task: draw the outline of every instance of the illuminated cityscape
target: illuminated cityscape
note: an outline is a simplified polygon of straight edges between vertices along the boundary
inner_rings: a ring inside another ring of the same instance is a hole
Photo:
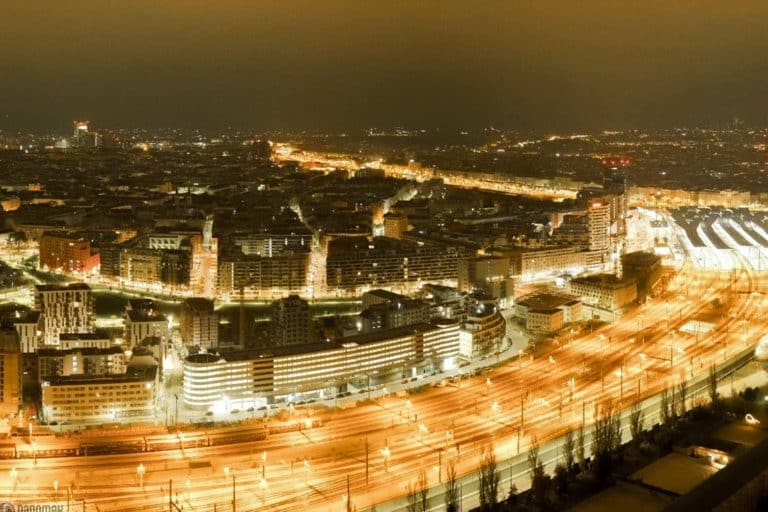
[[[755,36],[767,14],[756,1],[732,8],[702,3],[695,16],[679,6],[578,6],[556,1],[546,15],[517,1],[469,8],[452,0],[439,7],[383,2],[354,6],[331,0],[250,6],[231,0],[141,6],[47,5],[57,27],[38,28],[33,7],[12,7],[13,35],[30,49],[0,52],[0,66],[19,71],[0,85],[0,99],[0,512],[247,512],[458,512],[768,510],[768,188],[764,91],[764,42]],[[721,45],[744,60],[725,56],[703,27],[715,28]],[[635,67],[615,61],[621,50]]]

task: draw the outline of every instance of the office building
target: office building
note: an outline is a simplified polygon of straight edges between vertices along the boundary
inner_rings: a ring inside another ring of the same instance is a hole
[[[112,243],[104,243],[99,246],[100,266],[100,270],[99,274],[103,277],[116,278],[120,277],[120,260],[122,249],[120,245]]]
[[[385,289],[373,289],[362,294],[362,301],[363,309],[367,309],[375,305],[395,302],[409,298],[405,295],[395,293]]]
[[[389,213],[384,216],[384,236],[387,237],[397,239],[401,239],[403,234],[408,231],[409,225],[407,216],[393,213]]]
[[[515,302],[515,315],[518,320],[525,325],[528,330],[535,334],[552,333],[571,323],[584,320],[583,303],[574,296],[562,294],[534,293],[520,298]]]
[[[459,354],[459,324],[453,321],[441,321],[344,338],[342,343],[325,343],[308,346],[293,346],[277,347],[269,353],[244,351],[215,354],[207,352],[189,355],[184,361],[183,400],[190,407],[219,411],[261,406],[279,397],[297,400],[304,396],[332,396],[353,381],[367,382],[371,375],[394,371],[414,377],[419,368],[429,371],[454,368]]]
[[[343,237],[329,241],[326,265],[326,281],[329,289],[356,292],[369,288],[384,286],[398,286],[409,289],[422,283],[437,282],[456,283],[458,271],[458,261],[466,252],[463,248],[436,244],[423,244],[384,237],[376,237],[370,240],[366,237]]]
[[[611,243],[610,231],[611,227],[611,209],[610,205],[606,200],[601,198],[588,200],[586,217],[588,233],[588,247],[590,251],[606,252],[610,249]]]
[[[502,308],[512,304],[514,297],[514,282],[510,276],[511,264],[509,258],[497,256],[479,256],[458,260],[458,290],[469,293],[480,292],[496,299]]]
[[[499,303],[494,299],[483,298],[475,295],[470,295],[464,299],[464,308],[467,313],[461,314],[461,356],[466,360],[471,360],[489,355],[502,349],[507,332],[507,322],[499,310]]]
[[[41,315],[39,311],[27,310],[22,311],[15,311],[6,319],[5,323],[14,327],[19,336],[21,352],[25,354],[34,353],[38,348],[42,333],[42,328]]]
[[[612,274],[599,274],[571,279],[568,285],[569,293],[578,297],[586,304],[610,311],[616,311],[633,302],[637,299],[637,280],[632,278],[620,278]]]
[[[48,271],[60,271],[67,273],[93,274],[98,271],[100,263],[100,255],[91,244],[90,240],[80,235],[76,234],[53,232],[45,232],[39,240],[39,265],[41,269]]]
[[[292,295],[286,298],[273,302],[271,308],[271,341],[277,346],[309,344],[314,339],[312,326],[313,322],[308,302],[296,295]]]
[[[145,338],[152,337],[156,337],[166,341],[169,336],[169,323],[167,317],[154,309],[153,303],[149,308],[137,307],[128,307],[125,313],[125,327],[124,344],[126,349],[131,349],[142,342]]]
[[[110,375],[90,377],[80,375],[76,376],[58,377],[42,383],[42,416],[46,423],[61,423],[66,422],[75,424],[88,423],[131,422],[151,421],[155,419],[156,411],[158,366],[131,365],[129,362],[126,373],[119,375]]]
[[[311,247],[312,236],[311,232],[302,226],[285,233],[258,233],[240,234],[232,236],[232,243],[234,247],[239,249],[242,254],[259,256],[270,258],[281,255],[287,252],[301,252],[308,251]]]
[[[360,331],[364,333],[380,329],[390,329],[428,322],[436,316],[434,305],[428,301],[403,297],[403,298],[383,303],[372,304],[359,315]]]
[[[140,237],[121,249],[119,257],[119,274],[120,280],[134,286],[154,287],[171,286],[184,288],[189,286],[192,269],[192,259],[191,248],[188,244],[189,238],[183,235],[154,233]]]
[[[579,246],[557,246],[533,249],[520,248],[501,249],[493,253],[509,258],[510,264],[510,275],[526,282],[542,278],[557,276],[566,273],[579,273],[584,271],[587,266],[587,256],[590,252],[582,250]]]
[[[12,328],[4,327],[0,329],[0,418],[16,414],[21,404],[21,357],[19,337],[16,331]]]
[[[93,376],[118,375],[126,373],[126,355],[119,346],[112,346],[107,348],[73,348],[64,350],[60,349],[41,349],[37,351],[38,365],[38,376],[39,382],[50,380],[56,377],[67,376]]]
[[[201,298],[191,298],[185,300],[182,305],[180,320],[180,327],[182,339],[186,345],[197,346],[203,348],[213,348],[217,347],[219,342],[218,333],[218,315],[214,310],[214,304],[212,300]]]
[[[234,298],[256,299],[261,298],[271,298],[292,293],[304,293],[307,288],[307,274],[310,256],[309,251],[302,251],[298,252],[286,251],[272,257],[265,257],[257,255],[248,255],[230,251],[221,253],[218,260],[218,292],[222,295]]]
[[[61,350],[79,349],[83,348],[106,349],[114,346],[114,341],[110,335],[105,331],[97,331],[90,333],[60,333],[59,338],[60,342],[57,348]]]
[[[82,282],[66,285],[36,285],[35,310],[39,311],[41,315],[43,344],[55,346],[59,345],[59,334],[64,333],[87,333],[93,331],[95,318],[93,306],[93,299],[90,287]]]

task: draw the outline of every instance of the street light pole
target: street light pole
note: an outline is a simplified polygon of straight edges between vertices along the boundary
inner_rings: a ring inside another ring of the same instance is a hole
[[[137,467],[137,474],[139,478],[140,486],[142,490],[144,489],[144,485],[143,478],[146,470],[143,464],[139,464]]]
[[[262,457],[262,479],[266,481],[266,472],[267,452],[263,450]]]
[[[442,483],[442,448],[438,448],[438,483]]]

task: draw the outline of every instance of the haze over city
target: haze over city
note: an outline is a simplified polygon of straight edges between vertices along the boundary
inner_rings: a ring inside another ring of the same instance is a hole
[[[99,2],[38,0],[4,4],[0,60],[4,72],[0,111],[3,128],[64,129],[66,119],[90,118],[107,127],[161,127],[346,130],[366,127],[465,128],[490,126],[549,130],[634,128],[721,125],[736,117],[757,125],[765,124],[768,87],[768,42],[763,34],[768,7],[760,0],[744,0],[724,6],[721,1],[571,2],[485,1],[471,5],[455,0],[413,2],[293,1],[173,1]]]

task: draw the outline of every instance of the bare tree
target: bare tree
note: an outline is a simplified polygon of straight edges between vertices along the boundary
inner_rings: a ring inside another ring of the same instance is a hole
[[[660,398],[660,420],[663,425],[667,425],[671,420],[669,398],[668,390],[665,388],[662,392]]]
[[[710,367],[708,382],[708,392],[712,405],[716,406],[719,398],[718,387],[718,383],[715,365],[713,363]]]
[[[546,474],[541,460],[539,456],[539,446],[538,442],[534,437],[528,455],[528,463],[531,476],[531,490],[530,497],[533,502],[540,505],[544,504],[549,486],[549,479]]]
[[[678,402],[679,400],[678,414],[681,416],[685,414],[687,410],[686,404],[687,398],[687,384],[685,380],[681,380],[678,386]]]
[[[620,412],[610,402],[603,405],[600,409],[600,413],[593,426],[593,436],[592,453],[594,457],[596,468],[596,472],[599,479],[603,479],[609,476],[612,471],[612,464],[613,452],[621,443],[621,425]]]
[[[482,461],[480,469],[479,493],[480,505],[483,510],[491,510],[497,504],[498,498],[498,488],[500,477],[498,472],[495,452],[492,445],[483,449],[482,456]]]
[[[448,462],[446,470],[446,483],[445,500],[446,512],[458,512],[459,492],[459,488],[454,460],[453,459]]]
[[[629,418],[630,426],[630,431],[633,441],[637,442],[644,427],[644,415],[640,401],[632,405]]]
[[[584,426],[582,425],[579,429],[576,442],[576,458],[579,465],[581,471],[585,471],[585,443]]]
[[[428,495],[429,487],[427,474],[423,468],[419,473],[417,479],[418,499],[421,511],[426,512],[428,509]]]
[[[406,508],[407,512],[424,512],[427,510],[426,506],[428,487],[427,477],[425,472],[422,468],[419,473],[415,482],[413,483],[409,483],[406,488],[407,492],[407,501],[408,503]]]
[[[566,434],[564,438],[562,449],[565,467],[568,472],[570,472],[573,470],[575,461],[575,449],[576,449],[574,436],[574,432],[570,429]]]
[[[406,490],[407,503],[406,510],[408,512],[422,512],[420,508],[417,485],[412,483],[408,483]]]
[[[669,410],[669,419],[676,420],[678,416],[677,410],[676,387],[673,385],[670,390],[670,398],[668,402]]]

